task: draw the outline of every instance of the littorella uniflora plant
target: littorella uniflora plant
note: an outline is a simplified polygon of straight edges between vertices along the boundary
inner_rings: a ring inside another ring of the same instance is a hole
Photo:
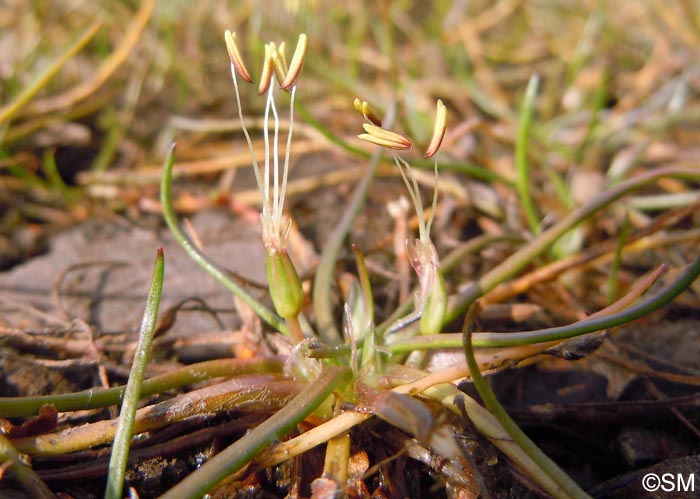
[[[262,210],[261,215],[262,239],[265,249],[268,284],[272,301],[278,314],[286,320],[292,338],[297,344],[304,339],[298,318],[301,311],[304,296],[300,278],[287,252],[287,242],[291,223],[283,214],[294,119],[294,104],[297,79],[303,67],[307,44],[306,34],[300,35],[293,57],[288,65],[284,42],[278,45],[271,42],[265,45],[265,55],[258,90],[260,95],[267,93],[263,130],[265,149],[265,160],[262,172],[255,158],[254,148],[244,121],[238,85],[237,76],[249,83],[253,83],[237,45],[235,32],[225,31],[225,40],[231,63],[231,73],[235,91],[240,123],[248,145],[254,169],[257,185],[262,197]],[[271,83],[274,76],[281,87],[290,93],[289,126],[281,174],[278,150],[279,136],[279,120],[274,98],[275,85]],[[270,111],[273,116],[273,133],[271,154],[269,131]]]
[[[354,106],[370,123],[362,124],[365,132],[357,136],[361,139],[392,150],[392,155],[406,186],[417,213],[419,228],[419,236],[412,245],[407,242],[407,251],[410,262],[418,277],[419,288],[416,294],[416,311],[398,322],[402,325],[420,318],[420,334],[437,334],[441,332],[447,304],[447,296],[445,282],[439,266],[439,260],[436,249],[429,236],[437,202],[437,159],[435,163],[435,184],[432,202],[431,213],[426,223],[417,181],[409,163],[396,154],[394,150],[409,150],[413,146],[411,140],[401,134],[381,128],[381,122],[367,102],[355,99]],[[432,137],[424,156],[428,158],[433,157],[441,145],[446,129],[446,107],[442,101],[438,99],[436,116]]]

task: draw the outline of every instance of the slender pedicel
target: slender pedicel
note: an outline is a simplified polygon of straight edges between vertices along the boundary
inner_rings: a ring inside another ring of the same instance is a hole
[[[261,171],[255,159],[255,152],[243,119],[236,77],[249,78],[241,59],[240,53],[235,42],[235,35],[227,31],[225,37],[231,60],[232,74],[241,124],[250,152],[257,183],[262,199],[261,225],[262,229],[262,241],[265,248],[267,273],[270,296],[278,314],[287,321],[289,331],[294,341],[298,343],[304,339],[298,317],[301,311],[304,299],[304,292],[299,277],[286,249],[290,224],[283,221],[283,212],[289,165],[294,116],[295,83],[302,69],[306,47],[306,35],[300,35],[295,53],[289,67],[285,55],[285,43],[277,45],[271,42],[265,45],[265,54],[258,91],[267,94],[265,107],[263,133],[265,158]],[[289,118],[290,124],[287,136],[287,147],[281,164],[279,152],[279,119],[274,97],[275,88],[270,84],[274,73],[280,83],[290,87],[290,103]]]

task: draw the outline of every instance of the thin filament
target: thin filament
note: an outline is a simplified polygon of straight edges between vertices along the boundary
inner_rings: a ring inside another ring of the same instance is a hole
[[[284,205],[287,181],[288,175],[291,146],[294,124],[294,106],[296,89],[296,85],[291,87],[290,106],[290,119],[286,146],[283,170],[283,175],[280,199],[279,203],[280,209],[280,217]]]
[[[413,203],[417,213],[419,228],[419,237],[421,241],[425,240],[427,237],[423,209],[417,182],[409,164],[394,153],[392,153],[396,164],[398,167]],[[410,175],[413,185],[411,183],[408,178],[407,174]],[[406,172],[403,171],[405,167]]]
[[[267,216],[270,216],[269,210],[270,196],[269,190],[270,180],[270,155],[269,132],[269,116],[270,108],[274,106],[274,101],[272,97],[273,90],[273,86],[271,85],[268,91],[266,102],[264,117],[263,137],[264,137],[265,158],[264,179],[264,193],[265,203],[268,208]],[[272,212],[274,215],[274,207]]]
[[[438,171],[437,158],[434,164],[434,186],[433,197],[431,207],[431,213],[428,220],[426,228],[426,235],[429,237],[436,210],[438,194]]]
[[[263,184],[251,139],[248,131],[245,125],[243,116],[241,103],[237,81],[236,71],[234,66],[232,63],[230,66],[235,92],[236,99],[239,118],[240,123],[245,136],[251,158],[254,168],[254,172],[258,188],[262,193],[263,189]],[[263,199],[263,206],[266,204],[265,199]]]
[[[279,154],[278,150],[279,134],[279,119],[274,99],[272,99],[271,104],[274,120],[273,160],[274,165],[273,174],[274,172],[273,190],[273,221],[276,233],[279,233],[281,218],[281,208],[279,200]],[[270,95],[272,95],[272,90],[275,85],[270,85]]]

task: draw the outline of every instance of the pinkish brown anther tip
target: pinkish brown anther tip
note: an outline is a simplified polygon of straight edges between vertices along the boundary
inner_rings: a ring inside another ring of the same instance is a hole
[[[236,33],[229,30],[225,30],[225,41],[228,53],[232,64],[237,74],[245,81],[249,83],[254,83],[243,61],[236,42]]]

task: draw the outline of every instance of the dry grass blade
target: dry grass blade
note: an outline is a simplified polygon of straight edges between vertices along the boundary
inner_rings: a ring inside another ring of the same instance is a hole
[[[275,378],[261,375],[234,379],[189,392],[164,402],[142,408],[137,411],[134,427],[135,434],[165,426],[202,413],[227,409],[243,411],[270,411],[278,408],[299,390],[298,384],[288,381],[279,381]],[[102,421],[69,429],[56,433],[16,439],[12,442],[20,452],[40,456],[52,456],[76,451],[111,442],[116,432],[117,419]]]
[[[14,101],[0,110],[0,124],[4,124],[15,116],[19,112],[30,103],[31,99],[36,95],[61,68],[65,64],[93,38],[102,26],[101,22],[94,22],[75,43],[52,64],[36,79],[34,84],[26,87]]]
[[[123,64],[139,40],[151,16],[156,0],[144,0],[140,5],[139,9],[129,26],[121,43],[97,69],[90,78],[71,89],[59,95],[32,102],[26,109],[26,114],[31,116],[45,114],[70,108],[92,94],[107,82],[119,66]]]

